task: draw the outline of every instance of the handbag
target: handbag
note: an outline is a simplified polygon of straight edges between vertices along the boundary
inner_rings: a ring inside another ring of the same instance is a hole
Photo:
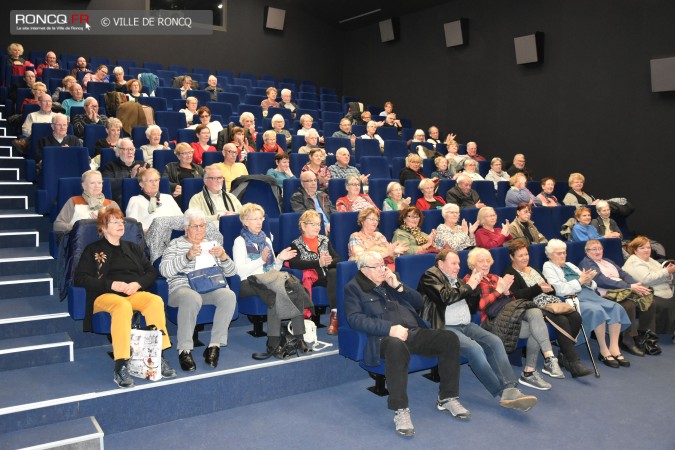
[[[499,314],[506,304],[510,302],[512,298],[508,296],[503,296],[498,298],[493,302],[488,305],[485,309],[486,315],[490,318],[494,318],[499,315]]]
[[[161,369],[162,335],[162,331],[157,329],[153,324],[140,329],[140,315],[138,315],[134,325],[131,330],[131,353],[128,368],[130,375],[140,378],[152,381],[156,381],[162,379]]]
[[[555,314],[569,314],[575,311],[574,307],[568,303],[559,301],[559,302],[548,303],[539,307],[543,310]]]
[[[207,293],[218,289],[227,287],[227,283],[223,272],[220,266],[211,267],[200,269],[187,273],[188,283],[192,289],[201,294]]]

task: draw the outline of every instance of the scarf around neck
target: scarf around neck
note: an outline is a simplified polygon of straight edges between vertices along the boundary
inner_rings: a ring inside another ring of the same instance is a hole
[[[263,271],[267,272],[272,269],[274,262],[274,253],[270,245],[267,240],[267,236],[262,230],[257,234],[252,233],[248,228],[242,227],[240,234],[240,236],[244,239],[248,258],[252,260],[256,260],[262,257],[262,252],[266,247],[269,248],[269,252],[263,266]]]
[[[417,245],[420,246],[425,244],[429,241],[426,235],[417,227],[409,227],[405,225],[400,225],[400,229],[407,232],[411,234],[415,240]]]
[[[218,212],[215,210],[215,206],[212,200],[209,192],[206,186],[203,186],[202,193],[205,199],[206,203],[211,215],[214,215]],[[222,196],[226,211],[235,212],[235,207],[232,201],[226,193],[221,190],[220,195]]]
[[[102,193],[97,196],[93,197],[83,191],[82,196],[87,203],[89,208],[93,211],[97,211],[103,208],[104,206],[103,204],[105,200],[103,193]]]
[[[148,213],[151,214],[155,212],[157,208],[161,206],[160,197],[160,192],[158,191],[156,195],[152,197],[151,197],[147,194],[145,192],[141,191],[141,195],[149,202],[148,205]]]

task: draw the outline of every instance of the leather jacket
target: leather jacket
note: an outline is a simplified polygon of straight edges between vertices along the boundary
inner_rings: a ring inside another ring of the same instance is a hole
[[[460,301],[464,299],[467,303],[472,314],[475,312],[479,297],[479,292],[471,288],[467,283],[460,279],[457,280],[457,287],[452,287],[446,275],[436,266],[434,266],[426,271],[421,278],[418,287],[418,291],[423,295],[425,304],[424,309],[423,319],[428,320],[432,328],[437,329],[443,329],[445,325],[445,312],[446,306]]]

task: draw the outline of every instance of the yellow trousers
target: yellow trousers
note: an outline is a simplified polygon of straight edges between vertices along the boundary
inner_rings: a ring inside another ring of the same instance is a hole
[[[99,296],[94,302],[93,313],[108,312],[111,316],[111,330],[114,359],[130,359],[131,322],[134,310],[141,312],[147,324],[155,325],[157,329],[163,331],[162,342],[162,350],[171,347],[171,345],[166,327],[166,321],[163,302],[160,296],[144,291],[140,291],[128,297],[110,293]]]

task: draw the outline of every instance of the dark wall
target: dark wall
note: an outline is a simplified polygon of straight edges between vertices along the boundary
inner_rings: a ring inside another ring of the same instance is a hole
[[[4,43],[21,42],[28,53],[32,49],[71,53],[80,53],[86,56],[108,56],[115,60],[119,58],[158,62],[166,64],[173,63],[217,69],[252,72],[259,75],[268,74],[278,77],[288,77],[313,80],[321,85],[339,88],[342,74],[342,59],[333,55],[341,55],[341,35],[338,30],[316,20],[284,1],[254,0],[227,0],[228,9],[227,32],[216,31],[210,36],[94,36],[84,39],[79,36],[10,36],[5,28],[0,32]],[[98,0],[76,2],[64,0],[33,0],[25,9],[38,10],[63,10],[84,9],[101,10],[144,9],[146,0]],[[264,5],[286,9],[285,31],[281,32],[263,31]],[[9,18],[9,9],[20,9],[14,2],[2,2],[2,17]]]
[[[372,105],[392,99],[400,116],[412,118],[416,128],[438,124],[443,132],[455,132],[460,141],[477,140],[480,151],[489,157],[500,156],[510,160],[515,152],[524,152],[537,177],[550,175],[565,181],[570,172],[579,171],[587,176],[586,190],[598,197],[626,196],[636,204],[637,212],[628,220],[631,227],[665,243],[671,255],[675,252],[675,237],[672,232],[675,184],[672,174],[675,139],[675,95],[651,93],[649,63],[650,58],[675,56],[675,3],[671,1],[640,2],[621,0],[582,1],[524,0],[501,2],[482,0],[457,0],[438,7],[400,18],[400,41],[386,44],[380,43],[377,24],[347,34],[345,39],[350,61],[344,66],[343,93],[359,96]],[[513,38],[537,31],[545,32],[545,61],[533,67],[516,65]],[[467,17],[470,22],[469,45],[461,48],[445,48],[443,23]]]

